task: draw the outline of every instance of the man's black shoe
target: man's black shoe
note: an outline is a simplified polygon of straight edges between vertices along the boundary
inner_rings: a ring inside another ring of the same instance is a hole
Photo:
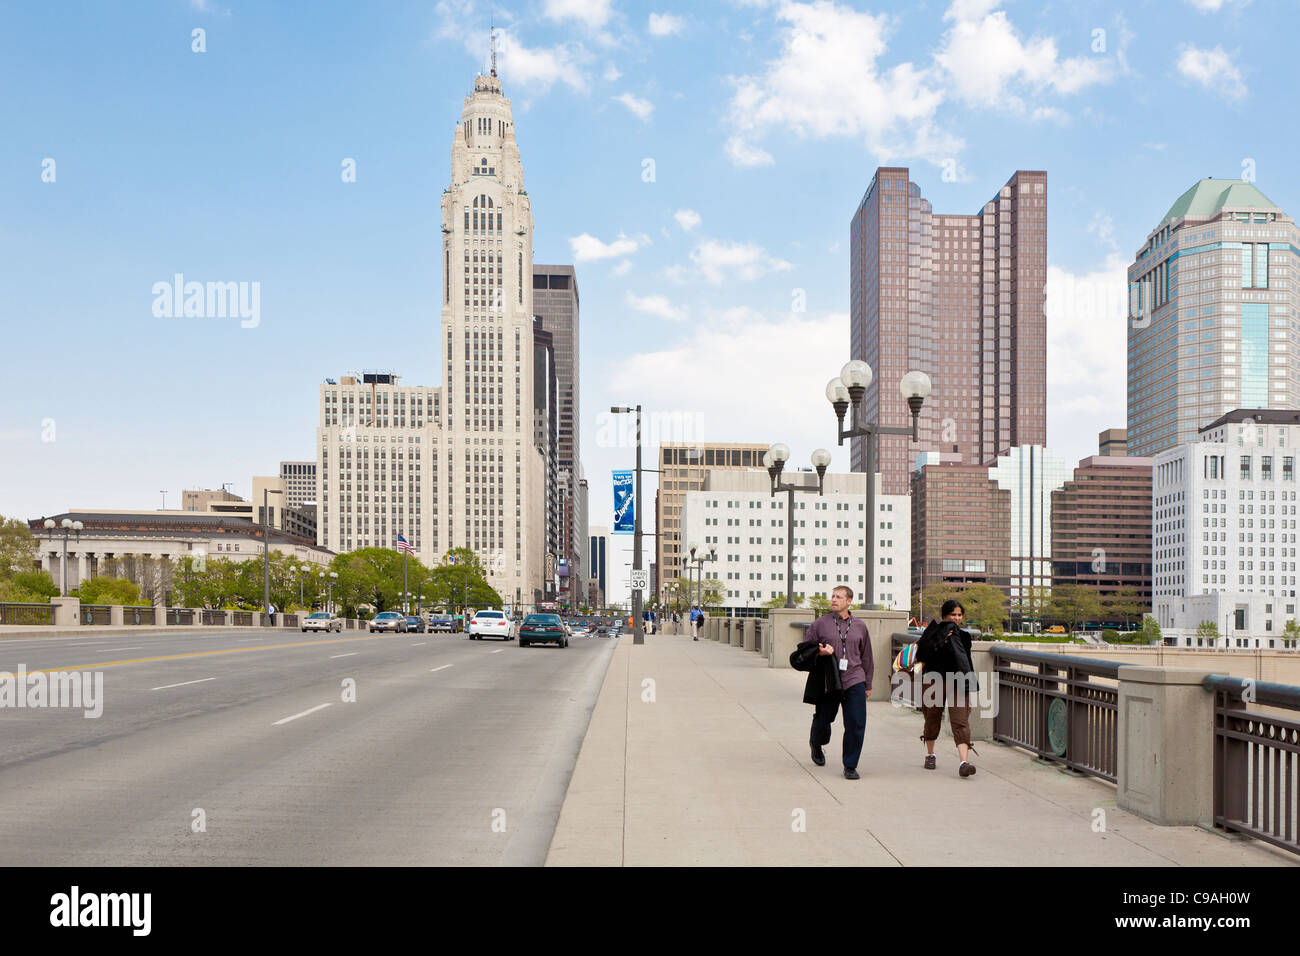
[[[855,768],[848,768],[846,767],[844,771],[844,775],[846,779],[854,780],[859,779],[860,775]]]
[[[821,745],[811,745],[811,754],[814,764],[820,766],[824,766],[826,761]]]

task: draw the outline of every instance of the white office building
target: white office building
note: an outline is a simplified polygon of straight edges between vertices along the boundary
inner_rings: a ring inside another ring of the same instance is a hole
[[[715,547],[718,560],[703,563],[703,576],[723,583],[723,613],[756,613],[768,600],[786,595],[787,553],[787,493],[769,494],[770,480],[765,470],[710,470],[703,490],[686,492],[682,514],[682,544],[700,543],[705,554]],[[797,605],[806,594],[829,594],[838,584],[852,587],[856,604],[864,592],[865,539],[864,535],[865,473],[826,474],[823,495],[800,490],[794,498],[792,583]],[[880,494],[877,474],[877,522],[875,602],[888,608],[905,609],[909,606],[910,558],[910,497]],[[816,488],[815,471],[786,471],[781,481]]]
[[[392,373],[365,373],[321,386],[321,427],[318,433],[320,539],[341,552],[364,546],[395,547],[397,533],[405,535],[425,563],[434,564],[452,547],[473,549],[488,572],[488,580],[508,604],[541,601],[545,546],[545,456],[536,447],[533,416],[532,214],[515,137],[511,106],[494,71],[476,77],[453,135],[450,183],[441,196],[441,350],[446,380],[441,386],[402,387]]]
[[[1282,638],[1287,620],[1296,619],[1297,515],[1296,449],[1300,441],[1300,411],[1238,408],[1199,430],[1199,440],[1154,455],[1153,494],[1153,612],[1167,642],[1183,646],[1211,646],[1213,641],[1195,633],[1202,621],[1214,622],[1220,635],[1216,646],[1259,648],[1295,646]]]

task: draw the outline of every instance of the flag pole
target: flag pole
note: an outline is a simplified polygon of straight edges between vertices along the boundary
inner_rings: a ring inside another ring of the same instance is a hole
[[[409,552],[406,548],[403,548],[403,600],[404,614],[409,614],[409,605],[407,599],[407,560]]]

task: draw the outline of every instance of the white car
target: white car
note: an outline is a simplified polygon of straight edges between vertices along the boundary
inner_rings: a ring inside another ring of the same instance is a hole
[[[496,637],[508,641],[513,639],[513,622],[500,610],[484,610],[476,613],[470,623],[468,630],[470,640],[486,637]]]
[[[310,630],[323,630],[327,632],[334,631],[341,632],[343,628],[343,621],[330,612],[316,612],[302,620],[301,628],[304,633]]]

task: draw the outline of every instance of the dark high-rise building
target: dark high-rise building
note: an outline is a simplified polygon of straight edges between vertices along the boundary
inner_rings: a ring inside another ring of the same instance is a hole
[[[1103,456],[1127,456],[1127,430],[1123,428],[1111,428],[1099,433],[1099,454]]]
[[[1052,585],[1079,584],[1092,587],[1104,598],[1124,589],[1136,590],[1142,608],[1151,609],[1153,571],[1152,544],[1152,458],[1102,455],[1081,459],[1070,480],[1052,493]]]
[[[579,294],[573,265],[533,265],[533,310],[543,329],[551,335],[558,391],[557,422],[557,454],[561,492],[567,499],[563,510],[565,517],[560,556],[567,560],[571,579],[585,579],[587,572],[580,566],[585,535],[585,502],[580,500],[580,482],[583,477],[579,439],[580,413],[579,388],[580,369],[579,354]]]
[[[555,577],[553,571],[558,557],[561,553],[561,519],[558,453],[558,377],[556,371],[552,334],[542,329],[542,319],[534,318],[533,342],[534,349],[533,385],[534,389],[534,444],[545,460],[545,528],[544,535],[546,554],[551,557],[546,566],[551,569],[544,582],[544,596],[547,601],[555,600]]]
[[[911,426],[910,410],[898,389],[900,379],[911,369],[930,374],[934,388],[922,411],[919,443],[902,436],[880,436],[880,467],[883,494],[907,494],[915,453],[925,451],[962,454],[963,464],[988,465],[1012,447],[1046,444],[1046,333],[1045,310],[1046,248],[1046,172],[1019,170],[974,216],[935,213],[904,167],[880,167],[852,219],[850,241],[851,357],[866,360],[874,374],[865,399],[867,419],[890,426]],[[852,469],[865,470],[865,440],[852,440]]]

